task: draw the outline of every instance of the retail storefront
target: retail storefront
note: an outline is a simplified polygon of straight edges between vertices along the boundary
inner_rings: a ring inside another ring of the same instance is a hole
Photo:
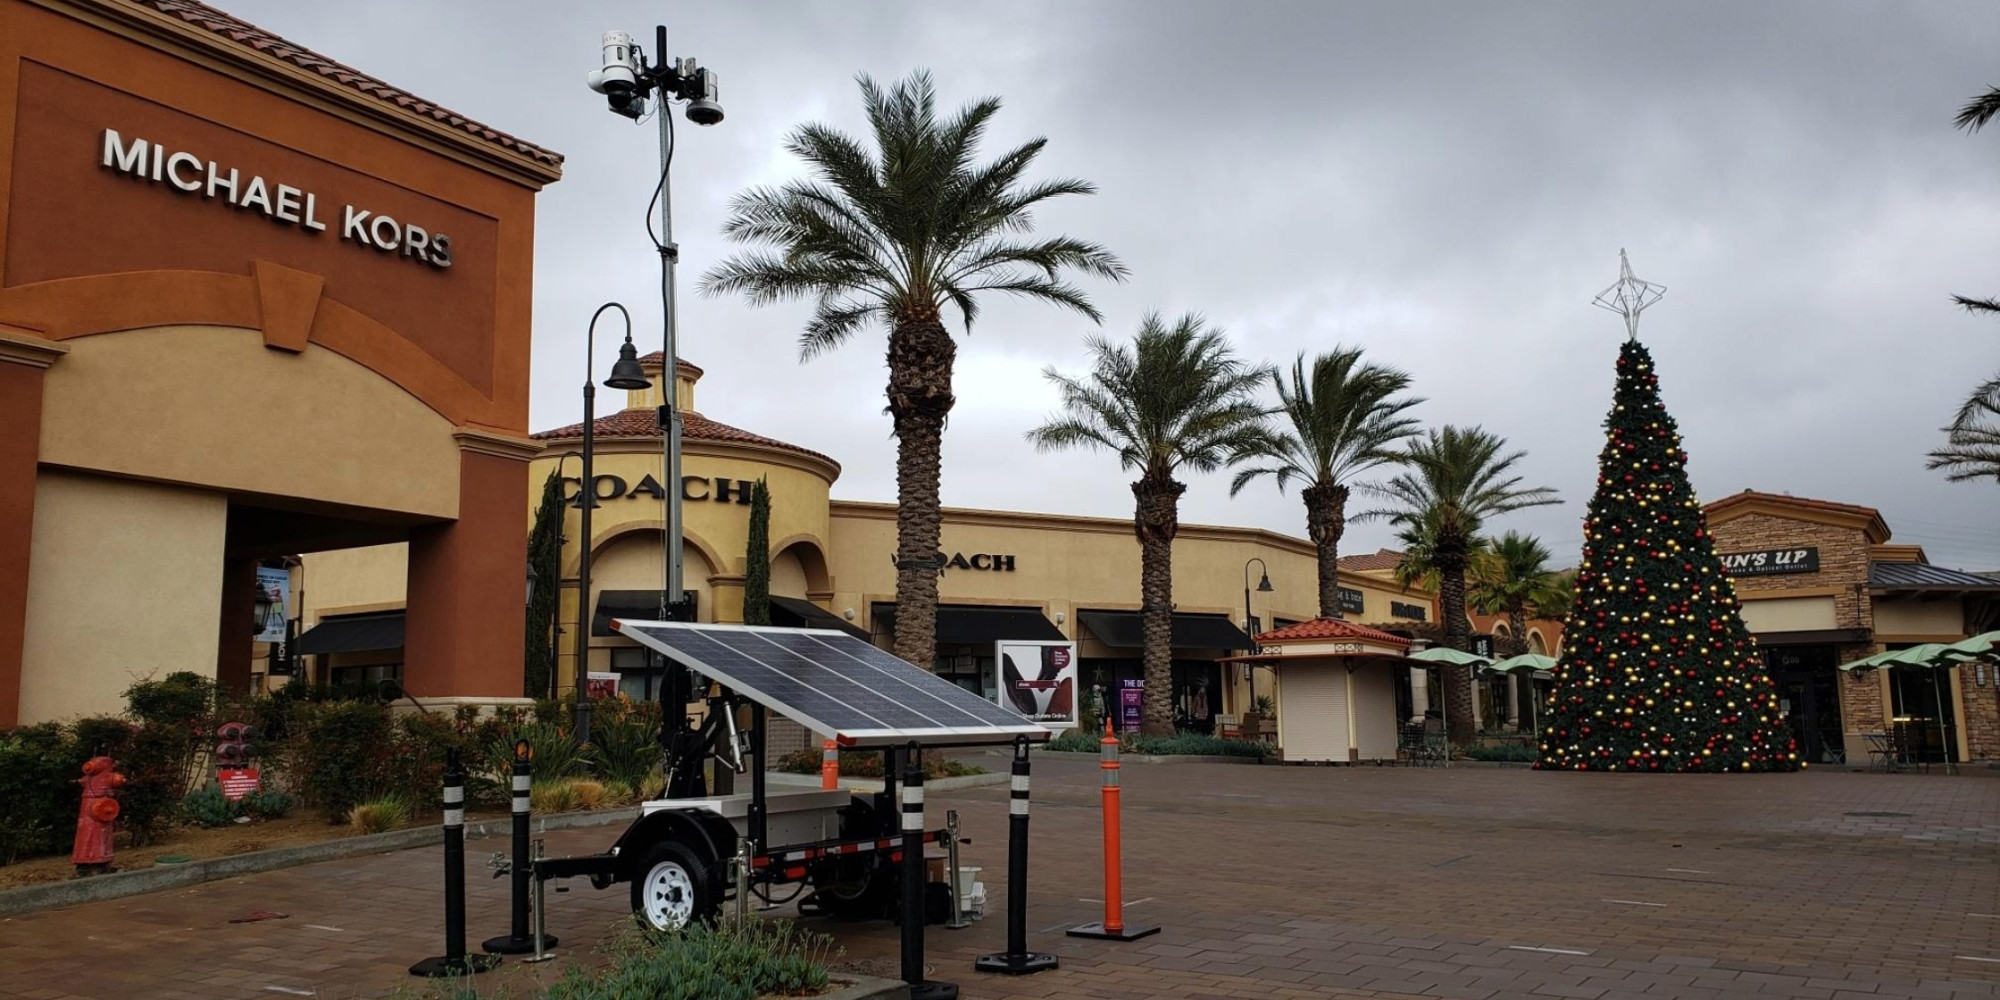
[[[238,689],[252,685],[264,646],[276,599],[297,595],[299,554],[395,543],[402,553],[395,579],[400,669],[412,693],[474,700],[519,695],[527,463],[541,448],[526,438],[532,240],[535,192],[560,176],[560,158],[199,4],[161,0],[0,0],[0,299],[0,724],[117,710],[134,679],[188,669]]]
[[[695,392],[703,370],[682,360],[672,380],[684,421],[684,458],[677,489],[683,508],[684,581],[700,622],[741,621],[751,485],[763,478],[771,494],[769,549],[775,624],[845,628],[888,648],[893,642],[895,506],[832,498],[840,467],[829,455],[719,422],[701,412]],[[1141,679],[1138,622],[1139,549],[1128,520],[949,508],[945,511],[935,669],[965,688],[998,698],[997,644],[1009,642],[1069,644],[1083,690],[1114,702],[1120,685]],[[1316,608],[1316,563],[1310,542],[1258,529],[1183,524],[1175,544],[1174,705],[1184,727],[1204,732],[1227,726],[1248,707],[1249,676],[1243,666],[1219,661],[1250,646],[1249,632],[1312,618]],[[641,360],[656,388],[628,391],[625,410],[600,418],[595,429],[592,592],[589,672],[618,674],[619,688],[640,698],[656,692],[658,663],[607,627],[610,618],[658,615],[667,489],[654,409],[664,398],[660,357]],[[377,617],[398,607],[399,546],[307,556],[308,616],[313,622],[378,621],[378,627],[354,630],[358,642],[386,642]],[[1431,595],[1355,573],[1346,579],[1349,618],[1403,628],[1436,618]],[[541,448],[522,491],[538,493],[545,477],[559,471],[569,497],[578,494],[580,424],[534,434]],[[566,631],[577,621],[578,510],[566,513],[562,622]],[[558,688],[573,687],[578,670],[568,635],[555,644]],[[395,658],[395,651],[349,651],[326,657],[329,666]],[[1262,571],[1252,559],[1262,559],[1273,589],[1257,590]]]
[[[1920,546],[1891,544],[1889,527],[1875,508],[1746,491],[1705,506],[1718,554],[1732,577],[1745,622],[1756,637],[1780,693],[1781,705],[1809,762],[1866,761],[1873,737],[1896,733],[1918,759],[1938,762],[2000,759],[2000,680],[1985,663],[1941,670],[1899,668],[1841,674],[1836,666],[1876,652],[1932,642],[1951,642],[2000,626],[2000,580],[1931,565]]]

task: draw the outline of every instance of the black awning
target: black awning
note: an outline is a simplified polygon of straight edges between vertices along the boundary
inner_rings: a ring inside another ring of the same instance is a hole
[[[405,611],[325,618],[299,636],[296,642],[298,655],[317,655],[398,649],[405,645]]]
[[[772,626],[803,628],[837,629],[865,640],[873,640],[868,632],[846,621],[841,617],[806,600],[775,596],[769,598]]]
[[[1253,649],[1252,639],[1225,615],[1174,613],[1172,617],[1171,643],[1174,648]],[[1139,648],[1143,647],[1141,614],[1137,612],[1082,611],[1078,613],[1079,620],[1100,642],[1115,648]]]
[[[590,633],[594,636],[616,636],[620,634],[610,628],[610,621],[615,618],[654,621],[662,619],[660,590],[599,590]]]
[[[1872,631],[1863,628],[1770,632],[1752,632],[1760,646],[1815,645],[1854,645],[1871,642]]]
[[[935,642],[940,645],[982,645],[1004,640],[1047,641],[1064,641],[1068,638],[1035,607],[952,606],[943,604],[937,610]],[[893,631],[895,608],[894,604],[878,603],[872,612],[882,632]]]

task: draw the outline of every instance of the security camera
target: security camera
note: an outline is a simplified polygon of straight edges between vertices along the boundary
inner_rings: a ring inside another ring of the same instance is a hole
[[[637,84],[641,70],[636,50],[628,33],[615,29],[604,32],[602,39],[602,67],[587,74],[586,82],[592,90],[604,94],[612,110],[635,119],[643,111],[643,96],[638,93]]]
[[[688,77],[687,91],[691,99],[685,113],[689,121],[702,126],[710,126],[720,123],[724,118],[724,111],[718,101],[719,89],[717,73],[705,68],[692,70]]]

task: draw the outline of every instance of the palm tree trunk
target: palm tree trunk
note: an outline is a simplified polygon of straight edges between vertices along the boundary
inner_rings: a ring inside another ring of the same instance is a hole
[[[1172,543],[1178,529],[1177,504],[1186,487],[1164,474],[1149,473],[1131,486],[1136,500],[1134,527],[1141,549],[1143,707],[1142,734],[1170,737],[1175,731],[1172,704]]]
[[[1344,510],[1349,494],[1349,488],[1338,483],[1321,481],[1301,491],[1308,517],[1309,536],[1317,548],[1318,613],[1320,617],[1341,617],[1339,598],[1338,545],[1344,533],[1345,521]]]
[[[1439,595],[1446,643],[1450,648],[1470,652],[1470,630],[1465,607],[1465,561],[1446,557],[1434,558],[1440,576]],[[1473,672],[1470,666],[1446,668],[1443,672],[1448,718],[1448,736],[1454,744],[1469,744],[1474,737],[1473,702]]]
[[[946,329],[935,319],[900,322],[890,335],[888,351],[888,408],[898,442],[897,577],[894,654],[926,670],[934,666],[941,524],[940,495],[942,431],[954,401],[951,387],[955,345]]]
[[[1509,608],[1508,613],[1512,634],[1510,655],[1519,655],[1530,651],[1526,629],[1525,612],[1523,607],[1517,605]]]

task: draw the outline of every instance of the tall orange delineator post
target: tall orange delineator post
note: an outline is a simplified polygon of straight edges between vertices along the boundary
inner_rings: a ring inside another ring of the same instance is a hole
[[[823,742],[821,775],[822,779],[822,790],[831,791],[837,789],[839,784],[839,756],[836,742],[830,738]]]
[[[1068,936],[1128,941],[1159,933],[1160,925],[1138,925],[1125,923],[1122,914],[1122,866],[1120,844],[1120,781],[1119,744],[1106,719],[1105,735],[1101,741],[1101,760],[1105,869],[1105,916],[1102,922],[1081,925],[1067,931]]]

